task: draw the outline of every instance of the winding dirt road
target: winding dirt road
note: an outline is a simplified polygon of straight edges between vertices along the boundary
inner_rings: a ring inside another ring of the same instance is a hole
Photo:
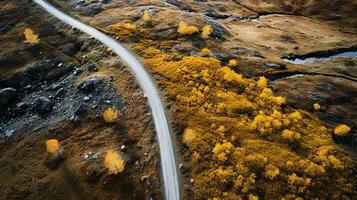
[[[87,34],[92,36],[100,41],[105,45],[113,50],[127,65],[135,76],[144,93],[147,97],[154,121],[155,128],[157,135],[159,145],[161,160],[161,167],[164,185],[164,195],[167,200],[179,200],[180,198],[178,177],[176,161],[168,122],[164,109],[164,107],[157,88],[154,83],[149,74],[136,58],[126,49],[115,40],[94,28],[87,25],[63,13],[44,0],[32,0],[49,13],[61,21],[78,29]]]

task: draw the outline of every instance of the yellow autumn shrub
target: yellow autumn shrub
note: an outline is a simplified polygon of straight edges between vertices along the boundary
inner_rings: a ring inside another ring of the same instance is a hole
[[[59,141],[56,139],[50,139],[45,142],[46,146],[46,149],[48,153],[55,154],[59,153]]]
[[[104,164],[108,170],[109,173],[112,174],[117,174],[123,172],[125,168],[125,161],[121,156],[121,155],[116,152],[112,150],[108,150],[105,157],[104,162]]]
[[[344,124],[341,124],[337,126],[337,128],[336,126],[334,130],[334,134],[338,136],[344,136],[348,135],[351,129],[350,127]]]
[[[26,38],[25,42],[31,44],[35,44],[39,43],[39,39],[38,35],[36,35],[32,29],[28,28],[27,28],[24,30],[25,40]]]
[[[114,107],[110,107],[106,109],[105,109],[103,113],[103,118],[106,123],[112,123],[116,121],[118,119],[119,115],[119,111]]]
[[[212,53],[211,50],[210,50],[207,48],[203,48],[201,51],[201,55],[203,56],[207,56]]]
[[[194,26],[188,26],[186,22],[182,21],[179,22],[178,32],[184,35],[190,35],[194,34],[198,32],[198,28]]]
[[[142,18],[144,22],[149,22],[151,20],[151,16],[147,10],[145,10],[143,14]]]
[[[321,109],[321,105],[319,103],[315,103],[314,105],[313,103],[314,110],[320,110]]]
[[[233,67],[237,65],[237,61],[235,59],[231,59],[230,61],[229,59],[228,66]]]
[[[205,25],[202,30],[202,36],[203,38],[207,38],[212,34],[213,30],[211,26],[212,25]]]

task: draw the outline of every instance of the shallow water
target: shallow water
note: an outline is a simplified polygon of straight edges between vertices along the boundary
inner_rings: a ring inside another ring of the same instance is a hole
[[[292,63],[295,64],[299,64],[308,63],[325,60],[331,60],[340,57],[348,58],[357,57],[357,51],[348,51],[350,52],[345,52],[325,57],[311,57],[303,59],[297,58],[290,60],[292,59],[282,59],[286,62]]]

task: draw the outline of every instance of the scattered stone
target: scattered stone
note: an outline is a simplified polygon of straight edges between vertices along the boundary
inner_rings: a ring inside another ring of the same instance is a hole
[[[82,74],[83,71],[79,68],[76,67],[73,73],[74,76],[78,76],[78,75]]]
[[[60,97],[64,95],[65,91],[64,88],[61,88],[57,90],[55,94],[56,97]]]
[[[90,93],[94,91],[103,81],[103,80],[97,77],[92,77],[82,82],[78,87],[78,89],[86,93]]]
[[[14,88],[8,87],[10,88],[6,88],[0,89],[0,105],[1,107],[5,107],[7,106],[16,98],[17,94],[17,90]]]
[[[252,50],[252,52],[251,50],[248,54],[248,56],[253,57],[265,58],[261,55],[261,53],[260,52]]]
[[[143,175],[141,178],[142,183],[143,182],[148,180],[148,176],[147,175]]]
[[[83,98],[84,101],[89,101],[90,99],[90,97],[88,96],[86,96],[84,97]]]
[[[28,90],[32,89],[32,85],[27,85],[23,88],[26,90]]]
[[[211,23],[211,26],[213,30],[212,34],[211,35],[212,37],[220,39],[224,39],[224,34],[226,31],[221,25],[217,23],[213,23],[212,25]]]
[[[76,54],[80,49],[80,46],[76,44],[70,43],[71,44],[67,44],[62,50],[62,51],[65,55],[72,56]]]
[[[106,4],[110,3],[111,0],[100,0],[101,3]]]
[[[6,137],[10,137],[14,134],[14,130],[7,130],[6,129],[5,134]]]
[[[9,31],[14,27],[15,27],[15,23],[4,23],[6,24],[1,24],[0,27],[0,34],[5,34]]]
[[[28,104],[25,102],[19,102],[21,103],[17,103],[16,106],[17,109],[23,110],[28,108]]]
[[[87,68],[88,72],[97,72],[98,70],[99,69],[95,66],[97,65],[95,65],[91,63],[90,63]]]
[[[179,165],[179,169],[182,169],[184,167],[183,163],[180,163]]]
[[[223,15],[218,13],[213,10],[209,10],[211,9],[203,11],[203,14],[214,19],[225,19],[231,16],[227,15]]]
[[[287,69],[285,65],[273,63],[265,63],[266,66],[273,69],[279,70],[283,70]]]
[[[71,9],[76,10],[81,8],[85,6],[86,6],[86,4],[85,0],[77,0],[73,2],[70,6]]]
[[[89,6],[86,12],[87,15],[92,16],[97,14],[101,12],[102,10],[102,5],[100,4],[97,4]]]
[[[102,153],[101,155],[101,153],[96,153],[89,151],[91,152],[88,152],[84,153],[83,158],[87,161],[91,161],[96,160],[100,158],[101,158]]]
[[[53,107],[53,102],[49,99],[45,97],[41,97],[37,98],[37,99],[35,103],[35,111],[36,109],[39,113],[43,114],[46,114],[52,111]]]

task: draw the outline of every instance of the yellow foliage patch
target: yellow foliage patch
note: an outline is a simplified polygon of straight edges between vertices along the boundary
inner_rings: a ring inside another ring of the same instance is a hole
[[[314,110],[320,110],[321,109],[321,105],[319,103],[315,103],[314,105],[313,103]]]
[[[185,145],[190,146],[192,143],[196,136],[196,134],[194,130],[189,128],[186,128],[183,134],[183,139],[182,141]]]
[[[201,55],[203,56],[207,56],[212,53],[211,50],[210,50],[207,48],[203,48],[201,51]]]
[[[32,29],[28,28],[27,28],[24,30],[25,40],[26,38],[25,42],[28,43],[33,44],[37,44],[39,41],[38,35],[36,35]]]
[[[123,172],[125,168],[125,162],[122,158],[121,155],[116,152],[112,150],[108,150],[106,155],[105,157],[104,164],[108,170],[110,174],[117,174]]]
[[[189,151],[193,155],[191,159],[194,199],[225,199],[230,200],[247,199],[251,196],[263,199],[328,199],[332,197],[352,196],[353,192],[351,185],[356,185],[357,176],[352,173],[356,163],[342,148],[335,144],[328,129],[309,113],[284,106],[286,99],[276,95],[268,86],[268,80],[262,77],[257,80],[244,77],[214,58],[199,56],[188,56],[180,55],[167,45],[157,41],[143,40],[133,45],[137,53],[144,58],[144,63],[152,72],[161,76],[159,83],[165,90],[165,95],[174,101],[176,120],[195,132],[194,139],[181,140],[185,142],[190,141]]]
[[[147,10],[145,10],[142,19],[143,17],[144,22],[147,22],[151,20],[151,16]]]
[[[119,116],[119,112],[116,108],[112,107],[108,107],[110,108],[105,109],[103,113],[103,118],[106,123],[111,123],[115,122],[118,118]]]
[[[46,146],[46,149],[48,153],[57,154],[59,151],[59,143],[57,139],[50,139],[45,142]]]
[[[334,134],[338,136],[344,136],[348,135],[351,129],[350,127],[344,124],[341,124],[337,126],[337,128],[336,126],[334,130]]]
[[[178,32],[184,35],[191,35],[198,32],[198,28],[194,26],[188,26],[186,22],[182,21],[179,22]]]
[[[211,34],[213,31],[212,27],[209,25],[205,25],[202,30],[202,37],[204,38],[208,38]]]
[[[233,67],[237,65],[237,61],[235,59],[231,59],[230,61],[229,59],[228,65],[231,67]]]

